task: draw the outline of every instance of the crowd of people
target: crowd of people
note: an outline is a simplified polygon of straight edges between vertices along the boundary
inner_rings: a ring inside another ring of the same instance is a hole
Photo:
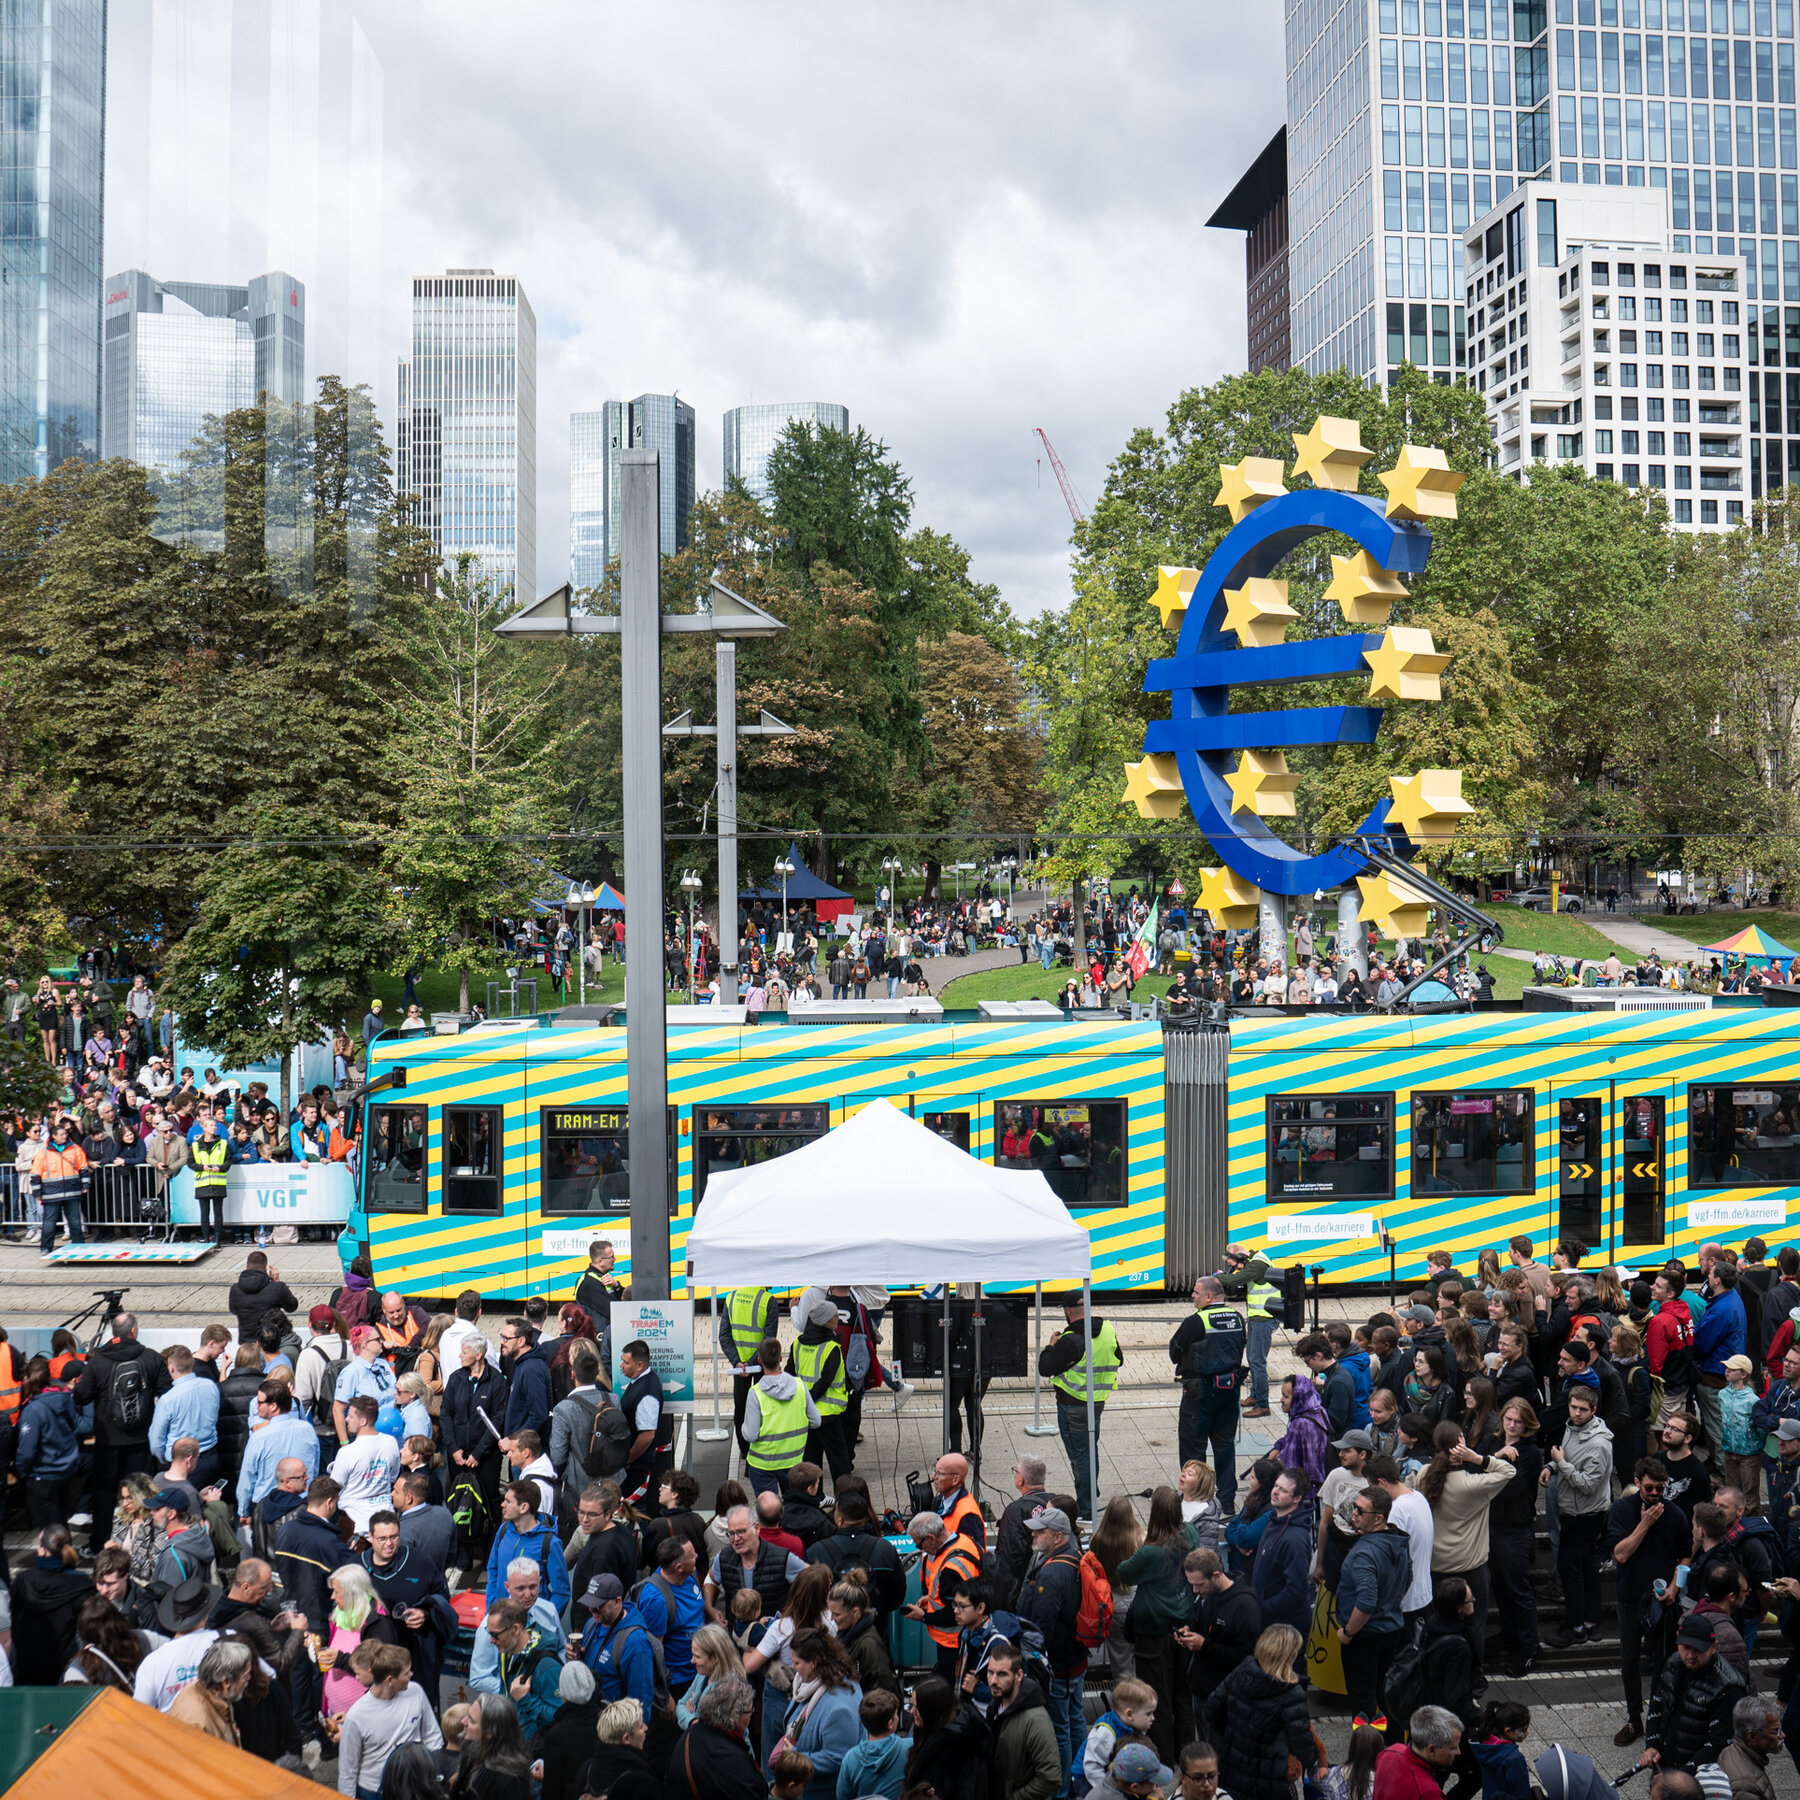
[[[249,1251],[215,1325],[153,1350],[124,1311],[89,1355],[66,1330],[28,1359],[0,1334],[0,1444],[36,1535],[29,1563],[11,1572],[0,1644],[12,1682],[105,1685],[270,1762],[334,1772],[339,1793],[389,1800],[757,1800],[770,1795],[903,1800],[1173,1800],[1462,1800],[1473,1795],[1590,1800],[1595,1770],[1574,1750],[1524,1762],[1531,1715],[1503,1686],[1532,1672],[1541,1646],[1619,1639],[1623,1745],[1638,1746],[1658,1800],[1771,1800],[1800,1651],[1771,1695],[1750,1660],[1772,1606],[1789,1647],[1799,1645],[1800,1250],[1716,1246],[1629,1284],[1565,1241],[1543,1266],[1522,1237],[1467,1277],[1440,1253],[1404,1307],[1294,1335],[1295,1372],[1270,1376],[1282,1287],[1266,1261],[1232,1245],[1170,1340],[1181,1470],[1139,1505],[1090,1490],[1087,1407],[1102,1424],[1124,1357],[1109,1323],[1083,1320],[1078,1302],[1039,1365],[1054,1384],[1071,1492],[1032,1454],[1014,1460],[1011,1503],[990,1518],[955,1449],[891,1512],[854,1464],[867,1396],[911,1392],[881,1361],[882,1291],[811,1287],[793,1303],[787,1342],[775,1296],[755,1288],[726,1295],[720,1324],[744,1474],[709,1496],[674,1460],[673,1422],[645,1344],[620,1345],[617,1392],[608,1379],[613,1302],[623,1297],[604,1239],[567,1302],[533,1299],[496,1325],[474,1289],[435,1316],[354,1264],[342,1288],[306,1308],[260,1248]],[[1354,1716],[1345,1756],[1327,1757],[1308,1691],[1333,1654]],[[1564,1612],[1546,1640],[1531,1575],[1539,1517],[1548,1524]],[[1239,1419],[1269,1413],[1277,1390],[1286,1427],[1271,1451],[1239,1467]]]

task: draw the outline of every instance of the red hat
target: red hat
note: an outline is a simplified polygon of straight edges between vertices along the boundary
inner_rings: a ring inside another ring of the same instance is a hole
[[[333,1328],[335,1321],[335,1316],[330,1305],[320,1304],[311,1308],[308,1315],[308,1321],[311,1328],[316,1331],[327,1331]]]

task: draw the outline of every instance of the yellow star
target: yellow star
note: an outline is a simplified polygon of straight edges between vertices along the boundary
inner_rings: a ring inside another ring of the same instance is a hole
[[[1378,478],[1388,490],[1387,517],[1417,522],[1428,518],[1453,519],[1457,517],[1456,493],[1468,476],[1450,469],[1443,449],[1432,446],[1423,447],[1404,444],[1394,470],[1378,473]]]
[[[1122,802],[1133,804],[1142,818],[1166,819],[1178,816],[1186,804],[1176,758],[1173,754],[1145,756],[1140,762],[1125,764],[1127,783]]]
[[[1196,904],[1209,913],[1219,929],[1237,929],[1255,924],[1258,916],[1258,889],[1229,868],[1202,868],[1199,872],[1200,890]]]
[[[1237,634],[1243,647],[1261,647],[1282,643],[1289,620],[1299,617],[1287,601],[1288,581],[1261,577],[1250,577],[1241,589],[1224,591],[1227,604],[1224,628]]]
[[[1316,487],[1351,492],[1356,490],[1362,465],[1371,459],[1374,453],[1364,448],[1360,438],[1360,426],[1357,420],[1320,416],[1309,432],[1292,434],[1298,456],[1293,475],[1309,474]]]
[[[1331,556],[1334,577],[1324,596],[1338,603],[1347,623],[1385,624],[1389,618],[1393,601],[1406,595],[1407,591],[1399,576],[1381,567],[1368,551],[1360,551],[1349,557]]]
[[[1225,778],[1233,794],[1232,812],[1251,811],[1262,817],[1274,816],[1293,817],[1296,812],[1294,794],[1299,776],[1288,772],[1285,755],[1282,751],[1264,752],[1245,750],[1240,752],[1235,770]]]
[[[1358,919],[1375,922],[1381,935],[1386,937],[1419,936],[1427,929],[1429,902],[1425,896],[1381,870],[1374,876],[1359,876],[1357,880],[1362,897]]]
[[[1389,777],[1392,797],[1388,821],[1402,829],[1415,844],[1441,844],[1451,842],[1460,819],[1476,810],[1461,795],[1461,770],[1424,770],[1408,778]]]
[[[1389,626],[1376,650],[1365,650],[1363,659],[1373,670],[1369,692],[1372,699],[1441,700],[1441,673],[1451,660],[1450,656],[1437,653],[1430,633],[1424,629]]]
[[[1286,492],[1283,463],[1275,458],[1246,457],[1236,465],[1220,465],[1221,486],[1214,504],[1227,508],[1235,524],[1239,522],[1255,507]]]
[[[1158,565],[1158,586],[1151,602],[1159,611],[1164,629],[1169,628],[1181,619],[1186,610],[1201,572],[1191,568]]]

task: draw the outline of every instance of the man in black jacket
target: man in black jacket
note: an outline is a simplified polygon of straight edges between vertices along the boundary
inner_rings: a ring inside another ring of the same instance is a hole
[[[1017,1608],[1019,1617],[1036,1625],[1044,1636],[1046,1658],[1052,1677],[1048,1708],[1056,1735],[1065,1788],[1072,1768],[1078,1766],[1085,1741],[1084,1685],[1089,1653],[1075,1633],[1081,1602],[1080,1555],[1068,1517],[1060,1508],[1045,1506],[1032,1513],[1026,1522],[1032,1538],[1034,1563],[1024,1582]]]
[[[1195,1624],[1175,1632],[1176,1641],[1189,1651],[1194,1714],[1197,1719],[1207,1697],[1253,1650],[1263,1628],[1262,1606],[1248,1584],[1232,1581],[1215,1551],[1203,1548],[1188,1552],[1184,1565],[1186,1578],[1195,1598]]]
[[[832,1570],[834,1581],[847,1569],[860,1566],[869,1573],[871,1600],[884,1630],[888,1615],[905,1603],[906,1576],[896,1549],[874,1530],[867,1499],[853,1488],[839,1497],[836,1507],[837,1531],[810,1546],[805,1557],[809,1563],[820,1563]]]
[[[138,1325],[134,1314],[120,1311],[113,1319],[113,1337],[90,1353],[74,1389],[76,1407],[94,1406],[95,1436],[92,1482],[93,1500],[89,1547],[97,1552],[111,1537],[114,1508],[121,1481],[131,1473],[155,1473],[156,1461],[149,1444],[155,1400],[173,1385],[162,1356],[138,1342]]]
[[[1652,1693],[1646,1727],[1647,1744],[1638,1765],[1693,1771],[1699,1764],[1714,1762],[1733,1736],[1733,1710],[1746,1691],[1743,1676],[1717,1655],[1712,1622],[1704,1616],[1690,1615],[1678,1631],[1676,1653],[1668,1659]]]
[[[245,1267],[228,1292],[227,1306],[237,1322],[239,1343],[254,1342],[264,1316],[273,1309],[292,1314],[299,1310],[299,1300],[279,1277],[279,1271],[270,1268],[267,1254],[258,1248],[247,1255]]]
[[[987,1571],[989,1578],[999,1580],[1006,1590],[1009,1606],[1016,1597],[1032,1556],[1031,1538],[1026,1522],[1030,1514],[1050,1502],[1046,1488],[1047,1464],[1044,1459],[1026,1453],[1016,1460],[1011,1476],[1019,1496],[1005,1508],[998,1523],[996,1534],[995,1565]]]
[[[1635,1487],[1612,1505],[1604,1546],[1615,1562],[1622,1656],[1621,1669],[1628,1718],[1614,1738],[1622,1746],[1635,1741],[1642,1733],[1643,1689],[1640,1664],[1646,1657],[1652,1670],[1660,1669],[1671,1654],[1673,1634],[1679,1619],[1679,1603],[1668,1604],[1655,1626],[1645,1623],[1646,1605],[1658,1580],[1673,1586],[1677,1562],[1685,1558],[1692,1541],[1688,1517],[1679,1506],[1664,1501],[1667,1471],[1661,1460],[1647,1457],[1635,1464]]]
[[[308,1630],[324,1642],[329,1640],[332,1605],[329,1583],[331,1573],[348,1559],[335,1522],[340,1487],[329,1475],[320,1475],[308,1486],[305,1506],[293,1514],[279,1527],[271,1560],[290,1608],[305,1614]],[[312,1721],[317,1711],[322,1678],[310,1660],[301,1658],[288,1671],[296,1721]]]
[[[377,1594],[396,1630],[400,1645],[411,1652],[415,1677],[428,1696],[437,1695],[445,1648],[457,1633],[458,1623],[440,1565],[434,1565],[424,1554],[403,1544],[399,1518],[389,1510],[372,1513],[369,1523],[369,1548],[360,1557]]]

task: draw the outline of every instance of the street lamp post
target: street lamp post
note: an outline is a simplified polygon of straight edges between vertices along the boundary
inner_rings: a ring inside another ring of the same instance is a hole
[[[889,857],[882,862],[881,867],[888,883],[888,906],[890,915],[897,910],[898,892],[898,878],[904,867],[903,862],[897,858]]]
[[[589,931],[589,912],[598,896],[598,891],[590,884],[584,883],[573,897],[579,900],[581,912],[580,939],[578,945],[580,1003],[585,1005],[585,962]]]
[[[774,864],[774,872],[780,876],[782,885],[782,938],[786,939],[788,931],[787,881],[796,871],[796,866],[785,854]]]
[[[694,939],[695,933],[694,910],[697,896],[703,885],[701,877],[690,868],[681,876],[680,885],[687,897],[688,923],[687,948],[689,1004],[695,1004],[695,990]]]

